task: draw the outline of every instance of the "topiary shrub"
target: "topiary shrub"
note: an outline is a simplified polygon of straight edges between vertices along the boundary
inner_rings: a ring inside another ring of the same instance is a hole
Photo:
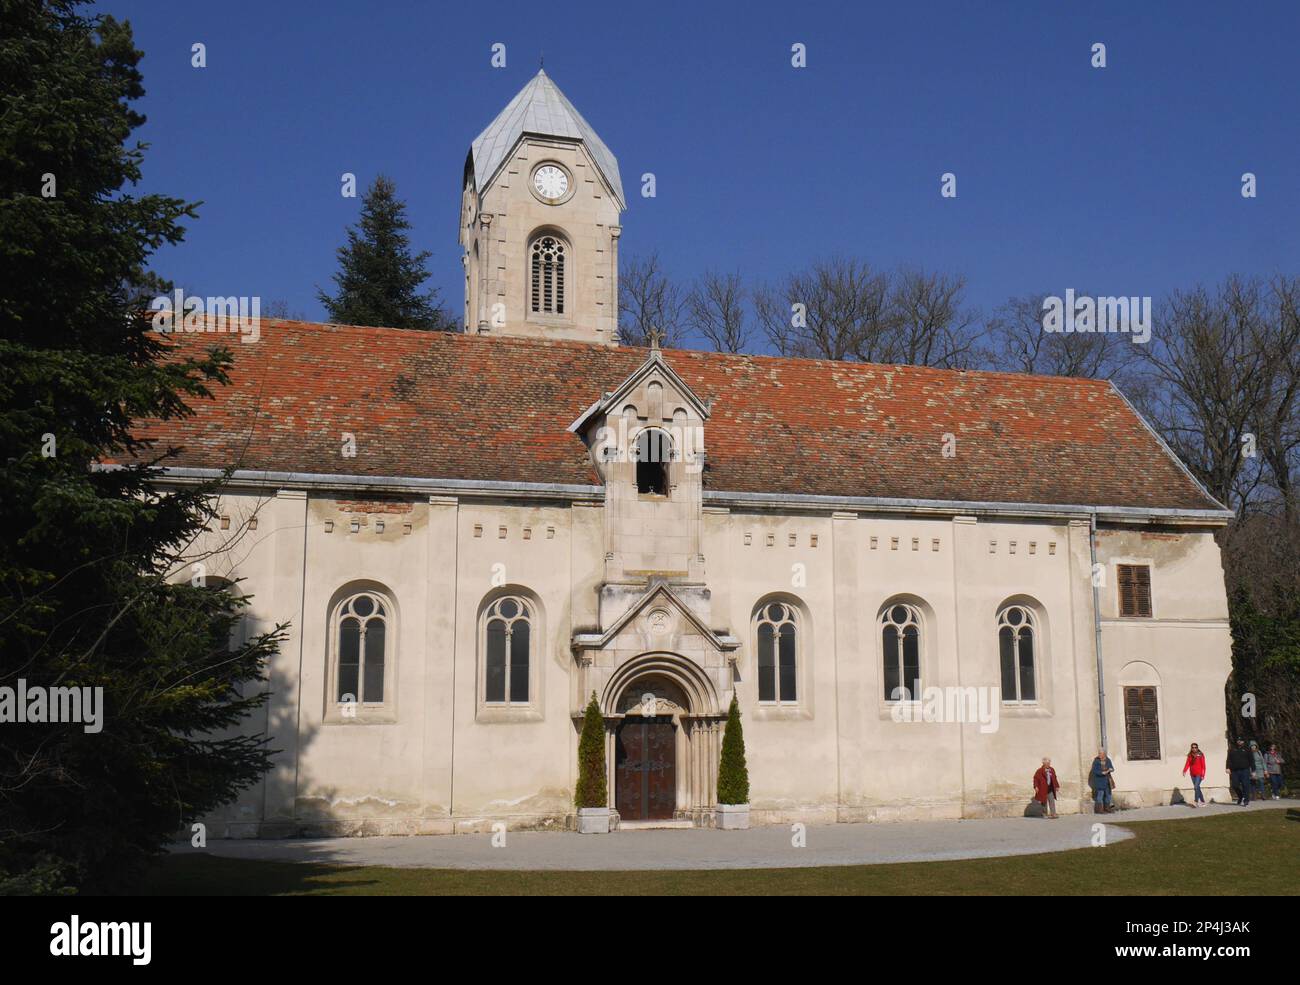
[[[594,690],[584,715],[578,750],[578,775],[574,799],[576,808],[607,808],[606,756],[604,734],[604,721]]]
[[[721,749],[717,789],[719,803],[726,805],[748,804],[749,800],[749,781],[745,756],[744,740],[740,712],[736,698],[733,693]]]

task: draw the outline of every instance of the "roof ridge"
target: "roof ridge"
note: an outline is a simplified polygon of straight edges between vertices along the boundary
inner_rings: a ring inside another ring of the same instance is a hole
[[[762,361],[788,365],[802,363],[855,371],[884,371],[941,376],[956,375],[983,378],[1053,381],[1103,390],[1109,388],[1113,382],[1108,379],[1029,373],[997,369],[975,369],[935,367],[916,364],[838,360],[819,357],[797,356],[763,353],[740,353],[718,352],[705,349],[673,348],[661,350],[666,358],[678,356],[724,362]],[[611,346],[606,343],[571,339],[557,339],[471,333],[460,331],[423,332],[428,336],[458,337],[472,343],[542,346],[595,350],[617,349],[649,353],[651,348],[643,346]],[[387,326],[308,321],[300,319],[262,318],[262,325],[280,324],[329,329],[349,329],[381,333],[410,333],[420,331]]]

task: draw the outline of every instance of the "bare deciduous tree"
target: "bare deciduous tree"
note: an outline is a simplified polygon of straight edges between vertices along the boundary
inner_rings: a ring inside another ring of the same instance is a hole
[[[1128,335],[1104,333],[1049,333],[1043,328],[1044,294],[1033,294],[1010,299],[996,310],[988,322],[989,362],[993,367],[1007,371],[1044,375],[1121,380],[1135,357],[1135,347]]]
[[[1262,475],[1257,456],[1247,454],[1252,444],[1258,449],[1260,424],[1270,417],[1270,406],[1279,394],[1279,372],[1291,354],[1283,348],[1295,345],[1294,333],[1282,330],[1273,289],[1257,280],[1233,276],[1212,292],[1202,287],[1172,294],[1155,312],[1151,344],[1138,348],[1150,387],[1139,398],[1144,410],[1182,459],[1220,501],[1243,511],[1251,504]]]
[[[964,306],[965,281],[963,277],[927,272],[920,269],[903,269],[894,276],[889,305],[893,314],[891,362],[947,368],[968,368],[976,362],[980,354],[984,330],[979,324],[977,314]]]
[[[721,274],[709,270],[700,277],[686,298],[686,309],[691,327],[708,341],[715,351],[737,353],[747,351],[750,340],[750,329],[746,316],[746,302],[748,293],[739,274],[735,273]]]
[[[653,252],[642,257],[629,257],[620,262],[619,281],[619,313],[618,342],[623,345],[644,346],[649,345],[648,334],[653,327],[665,333],[665,345],[674,346],[680,342],[685,310],[685,300],[681,290],[669,280],[662,268],[657,253]]]
[[[975,314],[966,308],[963,298],[965,281],[958,277],[909,268],[893,274],[876,270],[857,258],[836,258],[812,264],[808,269],[791,275],[780,286],[756,292],[754,312],[772,344],[783,355],[883,363],[899,363],[956,368],[974,364],[980,352],[981,333]]]
[[[793,273],[778,287],[764,289],[756,293],[755,310],[759,321],[772,344],[781,355],[839,360],[880,361],[889,327],[889,277],[852,257],[815,262],[807,270]]]

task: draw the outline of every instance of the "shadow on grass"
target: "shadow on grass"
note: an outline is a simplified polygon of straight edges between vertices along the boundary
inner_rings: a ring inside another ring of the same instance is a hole
[[[1300,895],[1300,828],[1286,822],[1300,819],[1300,811],[1288,809],[1172,821],[1105,822],[1133,830],[1135,838],[1101,847],[1053,853],[968,860],[813,868],[602,872],[462,870],[340,866],[316,862],[253,861],[193,853],[162,858],[142,892],[152,895],[990,895]]]

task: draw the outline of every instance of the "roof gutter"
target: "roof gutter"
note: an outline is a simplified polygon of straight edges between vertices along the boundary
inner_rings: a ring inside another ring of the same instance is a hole
[[[1139,507],[948,500],[884,497],[846,497],[799,494],[704,491],[704,501],[718,505],[811,508],[915,513],[919,512],[1006,515],[1053,518],[1067,517],[1080,518],[1101,516],[1119,521],[1179,519],[1217,525],[1226,524],[1234,515],[1231,510]]]
[[[704,501],[711,505],[747,508],[815,510],[857,510],[867,512],[954,514],[1051,518],[1099,518],[1116,522],[1177,521],[1218,526],[1227,524],[1234,515],[1231,510],[947,500],[887,497],[854,497],[788,493],[729,492],[708,490],[703,493]],[[232,487],[290,486],[296,488],[447,495],[519,496],[560,500],[604,498],[605,488],[601,485],[336,474],[237,469],[225,482]],[[225,473],[217,468],[159,467],[161,481],[194,483],[220,480]],[[97,470],[114,470],[121,465],[96,465]]]
[[[604,488],[598,485],[519,482],[488,480],[440,479],[250,470],[234,470],[224,482],[229,487],[261,487],[272,486],[327,490],[354,490],[358,492],[419,492],[431,495],[508,495],[565,500],[573,499],[604,498]],[[178,467],[159,467],[159,480],[184,483],[199,483],[222,479],[225,473],[218,469]],[[113,470],[123,467],[119,465],[96,465],[95,470]]]

